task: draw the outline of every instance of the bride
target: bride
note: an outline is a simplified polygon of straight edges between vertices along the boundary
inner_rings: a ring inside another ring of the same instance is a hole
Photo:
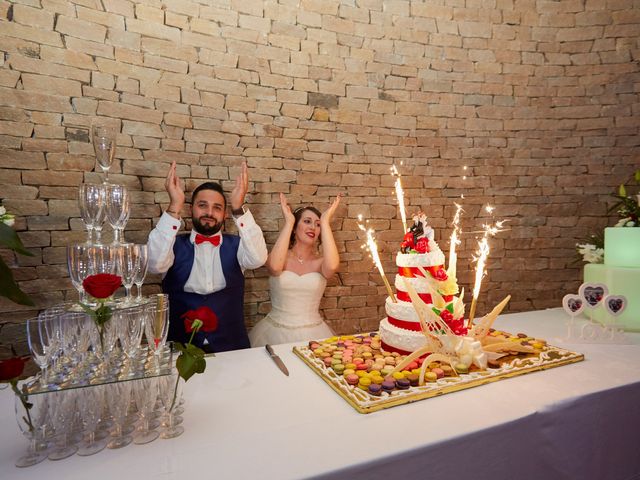
[[[256,324],[249,334],[252,347],[325,338],[330,337],[333,333],[320,314],[319,307],[327,281],[339,268],[339,256],[330,223],[334,214],[340,203],[339,195],[322,215],[317,209],[311,206],[301,207],[292,212],[283,193],[280,193],[280,201],[285,223],[267,259],[266,266],[270,274],[269,280],[272,309],[268,315]],[[322,243],[322,256],[318,252],[318,247]]]

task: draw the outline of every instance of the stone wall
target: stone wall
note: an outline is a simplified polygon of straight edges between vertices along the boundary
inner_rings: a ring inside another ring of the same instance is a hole
[[[364,251],[356,216],[362,214],[376,231],[385,270],[393,281],[394,255],[402,235],[389,167],[396,163],[401,173],[409,213],[422,208],[431,218],[440,246],[447,252],[454,201],[464,205],[458,266],[460,283],[468,293],[473,286],[473,256],[481,224],[492,220],[482,207],[495,205],[494,219],[507,219],[507,229],[491,240],[491,253],[477,311],[480,315],[507,294],[512,294],[511,312],[559,306],[562,295],[576,290],[581,278],[580,264],[574,264],[576,241],[615,221],[606,213],[611,191],[639,166],[640,8],[638,0],[446,0],[424,1],[388,0],[142,0],[0,0],[0,163],[0,198],[9,211],[19,216],[15,227],[35,258],[19,257],[3,252],[22,288],[42,307],[76,297],[67,277],[65,245],[85,239],[76,200],[79,183],[99,180],[87,131],[94,117],[111,120],[119,129],[117,157],[110,178],[131,188],[135,200],[126,239],[143,242],[168,200],[162,184],[170,162],[175,159],[189,190],[205,179],[219,179],[230,189],[243,159],[250,165],[250,207],[271,245],[282,221],[276,195],[284,191],[293,205],[312,203],[322,209],[338,192],[346,195],[334,225],[343,266],[326,290],[322,312],[338,332],[373,329],[384,314],[385,287]],[[250,326],[270,310],[265,269],[248,274],[247,322]],[[24,318],[33,312],[0,299],[2,319]],[[147,291],[157,291],[158,278],[152,278]]]

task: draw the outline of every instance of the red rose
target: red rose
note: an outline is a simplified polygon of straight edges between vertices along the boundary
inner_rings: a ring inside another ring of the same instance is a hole
[[[187,311],[180,317],[184,319],[185,331],[189,334],[192,330],[192,325],[194,320],[199,320],[204,323],[200,330],[204,332],[211,332],[217,329],[218,323],[218,317],[208,306],[203,306],[196,309]]]
[[[407,242],[405,243],[411,248],[415,247],[414,246],[414,237],[412,232],[407,232],[409,233],[406,233],[403,239],[403,242]]]
[[[418,253],[425,253],[429,252],[429,242],[428,238],[424,237],[419,239],[416,243],[415,248]]]
[[[28,357],[13,357],[5,360],[0,360],[0,381],[7,381],[19,377],[22,373]]]
[[[105,299],[113,295],[120,286],[122,281],[120,276],[111,274],[106,274],[102,273],[89,276],[83,280],[83,289],[92,297],[98,299]]]
[[[441,281],[447,280],[448,277],[446,272],[442,266],[436,266],[434,267],[428,267],[426,268],[434,279]]]

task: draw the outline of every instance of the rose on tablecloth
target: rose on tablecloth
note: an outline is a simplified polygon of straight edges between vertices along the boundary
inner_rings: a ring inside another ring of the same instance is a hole
[[[185,344],[178,342],[174,342],[175,348],[181,352],[176,361],[176,366],[179,375],[177,379],[172,402],[172,408],[176,400],[179,378],[183,378],[185,382],[195,374],[204,372],[206,367],[206,362],[204,358],[205,352],[201,349],[191,343],[196,333],[200,330],[204,332],[211,332],[217,329],[218,323],[217,315],[208,307],[203,306],[196,309],[187,311],[180,317],[184,319],[185,331],[191,334],[189,341]]]

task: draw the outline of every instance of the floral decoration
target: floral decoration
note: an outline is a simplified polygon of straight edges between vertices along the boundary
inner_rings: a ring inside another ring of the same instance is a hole
[[[204,306],[197,309],[187,311],[180,317],[184,319],[185,325],[185,331],[191,334],[189,341],[185,344],[175,341],[174,345],[180,354],[176,361],[176,366],[179,376],[176,381],[176,385],[172,402],[172,407],[175,402],[177,393],[178,383],[181,377],[187,382],[195,373],[204,373],[206,366],[206,362],[204,358],[205,352],[198,347],[192,344],[193,337],[198,331],[211,332],[217,329],[218,323],[217,315],[208,307]]]
[[[617,193],[612,195],[618,200],[609,211],[616,210],[620,218],[614,227],[640,227],[640,193],[631,194],[623,183],[618,187]],[[583,261],[589,263],[603,263],[604,259],[604,235],[601,233],[591,235],[584,242],[576,244],[577,251]],[[632,179],[640,186],[640,168],[633,173]]]
[[[14,392],[19,398],[25,410],[26,417],[24,417],[24,421],[28,426],[30,431],[33,431],[33,425],[30,414],[30,411],[33,405],[28,400],[28,395],[19,389],[17,384],[20,376],[21,376],[29,356],[18,356],[12,346],[11,348],[12,357],[6,359],[0,360],[0,383],[8,383]]]
[[[15,216],[7,212],[5,207],[0,205],[0,245],[22,255],[33,256],[33,254],[25,249],[20,239],[12,228],[15,223]],[[19,287],[15,281],[12,273],[10,269],[0,256],[0,295],[5,297],[18,304],[32,306],[36,305]]]
[[[98,306],[94,311],[89,305],[79,304],[94,320],[99,330],[101,346],[103,341],[104,324],[111,319],[113,313],[111,307],[105,303],[121,285],[122,281],[121,276],[110,274],[102,273],[88,276],[83,281],[83,287],[87,294],[97,301]]]

